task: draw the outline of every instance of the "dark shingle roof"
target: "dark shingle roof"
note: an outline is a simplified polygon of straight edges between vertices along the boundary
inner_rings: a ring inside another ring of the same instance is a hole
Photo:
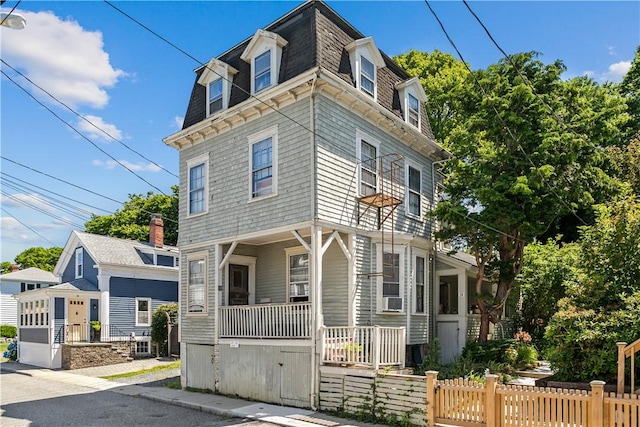
[[[345,46],[357,39],[365,37],[323,2],[317,0],[308,2],[263,29],[278,34],[289,42],[283,49],[279,80],[280,84],[314,67],[319,66],[338,76],[348,83],[353,85],[350,61]],[[398,117],[403,118],[395,85],[411,77],[386,55],[381,52],[387,66],[378,70],[377,77],[378,90],[377,101],[384,107]],[[240,71],[234,77],[229,106],[232,107],[248,99],[251,88],[251,65],[239,58],[250,41],[248,38],[217,58]],[[197,71],[182,129],[206,119],[206,88],[196,82],[205,67],[201,67]],[[423,105],[422,110],[422,133],[433,139],[432,133]]]

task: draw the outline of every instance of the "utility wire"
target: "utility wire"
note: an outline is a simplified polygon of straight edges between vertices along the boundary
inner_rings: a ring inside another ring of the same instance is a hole
[[[58,181],[97,196],[116,203],[124,206],[126,203],[109,197],[91,190],[85,188],[78,185],[61,179],[52,175],[45,173],[23,164],[8,158],[5,156],[0,155],[0,159],[7,161],[19,166],[47,177]],[[178,223],[178,221],[174,219],[167,217],[162,216],[163,220],[166,220],[171,222]],[[154,214],[154,212],[150,212],[142,209],[142,212],[150,214]]]
[[[17,2],[0,23],[0,26],[2,26],[5,22],[15,10],[18,7],[22,0],[18,0]],[[5,1],[1,2],[4,3],[4,2]]]
[[[23,87],[11,78],[4,70],[0,70],[1,73],[10,81],[24,92],[36,102],[48,111],[63,123],[70,128],[82,138],[89,142],[92,145],[101,152],[124,168],[132,174],[162,194],[166,195],[163,191],[139,175],[124,164],[109,154],[95,143],[62,118],[50,108],[36,98]]]
[[[51,213],[31,203],[25,201],[10,194],[9,194],[2,190],[0,190],[1,195],[15,201],[16,202],[28,207],[41,213],[65,223],[74,227],[80,228],[81,229],[85,227],[81,225],[76,223],[75,223],[68,219]]]
[[[477,77],[472,71],[454,42],[449,35],[441,20],[439,18],[437,14],[431,6],[429,0],[424,0],[429,9],[441,28],[447,39],[454,49],[467,70],[470,74],[486,99],[490,99],[489,95],[479,81]],[[545,178],[526,152],[524,150],[517,137],[513,133],[507,124],[497,110],[494,104],[490,103],[492,109],[504,128],[514,141],[525,158],[538,173],[543,182],[546,182]],[[563,205],[565,205],[574,216],[585,225],[587,224],[564,199],[559,196],[552,186],[548,185],[550,190]]]
[[[179,176],[163,167],[132,148],[120,140],[114,137],[110,134],[73,109],[68,105],[57,98],[45,89],[33,81],[27,76],[22,73],[0,58],[0,62],[18,74],[34,86],[36,87],[58,103],[63,106],[75,115],[86,122],[94,128],[114,141],[117,142],[129,150],[160,169],[177,178],[179,178]]]
[[[22,225],[41,238],[48,242],[53,246],[57,246],[53,242],[39,233],[31,227],[21,221],[14,216],[3,208],[4,207],[0,207],[0,208],[4,213],[12,218]]]

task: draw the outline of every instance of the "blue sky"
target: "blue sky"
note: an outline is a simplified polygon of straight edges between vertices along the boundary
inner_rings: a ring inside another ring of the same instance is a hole
[[[1,29],[1,153],[1,261],[12,261],[16,254],[32,246],[63,246],[72,229],[81,229],[91,213],[102,215],[116,211],[130,194],[170,192],[170,187],[178,182],[178,152],[164,145],[161,139],[178,131],[185,113],[198,62],[174,48],[103,1],[30,1],[22,0],[15,9],[28,20],[25,30]],[[561,58],[567,67],[565,78],[587,74],[598,81],[620,81],[629,66],[640,40],[640,1],[586,1],[470,1],[471,6],[506,52],[539,51],[545,63]],[[112,4],[204,64],[296,7],[300,2],[220,1],[117,1]],[[424,1],[327,1],[330,6],[366,36],[372,36],[379,48],[391,56],[411,50],[454,52]],[[487,67],[502,56],[460,0],[430,2],[467,62],[475,69]],[[75,114],[33,85],[40,86],[70,108]],[[7,0],[2,7],[3,12],[13,8],[18,0]],[[85,117],[100,130],[80,119],[77,113]]]

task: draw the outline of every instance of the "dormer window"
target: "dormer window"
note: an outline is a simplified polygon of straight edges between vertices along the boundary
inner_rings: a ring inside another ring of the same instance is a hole
[[[287,45],[287,41],[277,34],[262,30],[258,30],[248,44],[241,56],[242,60],[251,64],[251,93],[255,94],[267,88],[277,85],[282,55],[283,47]]]
[[[221,78],[219,78],[209,84],[209,114],[215,113],[223,109],[223,82]]]
[[[421,103],[427,103],[427,98],[418,78],[415,77],[400,83],[395,86],[398,91],[404,121],[420,130],[421,128]]]
[[[254,79],[254,87],[256,93],[267,87],[271,86],[271,50],[268,50],[255,58],[254,63],[255,76]]]
[[[228,108],[231,91],[233,76],[237,73],[236,69],[223,62],[214,58],[209,61],[197,82],[206,87],[207,93],[207,117]]]
[[[377,70],[385,66],[384,59],[370,36],[362,39],[356,40],[345,47],[349,54],[352,72],[352,77],[357,88],[366,94],[376,99],[377,97]]]
[[[75,252],[75,278],[82,278],[83,276],[83,269],[84,265],[83,260],[83,248],[77,248]]]

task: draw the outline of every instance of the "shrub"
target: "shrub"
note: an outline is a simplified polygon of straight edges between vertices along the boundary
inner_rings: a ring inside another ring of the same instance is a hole
[[[166,312],[173,320],[177,315],[178,311],[178,307],[177,303],[171,303],[169,304],[164,304],[155,309],[152,315],[151,330],[151,337],[153,341],[159,344],[161,353],[164,354],[166,350],[166,347],[168,336]]]
[[[10,338],[15,338],[17,335],[17,327],[12,325],[1,325],[0,328],[0,335],[1,337]]]
[[[15,340],[8,344],[7,350],[3,353],[3,357],[12,361],[16,361],[17,359],[17,352],[18,344],[17,340]]]

